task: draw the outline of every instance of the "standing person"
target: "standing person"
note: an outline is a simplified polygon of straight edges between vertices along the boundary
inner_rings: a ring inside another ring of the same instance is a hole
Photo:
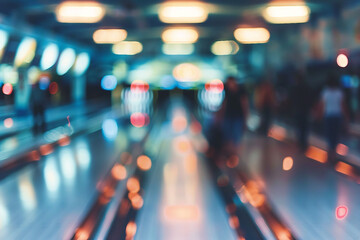
[[[45,109],[46,99],[45,91],[40,89],[40,85],[38,81],[37,83],[32,86],[32,89],[30,99],[31,108],[33,115],[33,131],[35,135],[40,134],[38,133],[43,132],[47,129],[46,128]]]
[[[339,82],[337,78],[333,76],[329,76],[327,86],[322,93],[322,98],[321,102],[325,124],[325,131],[328,143],[329,153],[329,157],[333,159],[335,155],[336,146],[339,142],[343,117],[346,116],[345,106],[344,99],[344,94],[339,86]]]
[[[313,104],[313,95],[311,89],[308,85],[306,81],[305,77],[302,73],[298,73],[295,77],[295,83],[291,91],[290,98],[293,114],[294,121],[296,128],[297,141],[299,146],[302,151],[306,151],[308,144],[308,137],[310,116],[310,112],[312,108]]]
[[[274,90],[272,84],[269,80],[264,80],[259,86],[256,91],[255,98],[255,102],[258,109],[260,113],[261,123],[259,129],[260,133],[266,135],[268,134],[269,129],[271,125],[271,121],[275,104],[275,95]]]
[[[243,132],[244,128],[246,125],[246,121],[248,114],[248,100],[246,92],[243,86],[239,86],[236,81],[235,77],[230,76],[232,77],[228,77],[225,83],[225,97],[221,108],[219,112],[220,117],[222,121],[222,130],[223,132],[226,151],[230,151],[232,153],[236,153],[237,146],[241,139]]]

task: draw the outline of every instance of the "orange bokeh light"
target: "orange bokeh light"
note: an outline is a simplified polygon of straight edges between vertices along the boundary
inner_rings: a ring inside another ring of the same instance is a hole
[[[137,231],[137,226],[135,222],[132,221],[128,223],[126,227],[126,236],[129,237],[134,237]]]
[[[342,144],[338,144],[336,148],[336,153],[340,155],[345,156],[348,154],[349,149],[346,145]]]
[[[137,158],[137,165],[141,170],[146,171],[150,170],[152,165],[151,159],[148,157],[144,155],[142,155]]]
[[[229,224],[232,229],[236,229],[239,228],[240,224],[239,220],[237,216],[231,216],[229,219]]]
[[[122,180],[126,178],[127,176],[127,171],[125,167],[119,164],[117,164],[112,168],[111,172],[112,176],[117,180]]]
[[[40,146],[40,154],[44,156],[51,154],[53,152],[53,148],[51,144],[47,144]]]
[[[58,140],[58,144],[61,146],[66,146],[70,144],[70,138],[67,136],[66,136],[62,137],[62,138]]]
[[[291,157],[285,157],[283,161],[283,169],[284,171],[288,171],[292,169],[293,165],[293,158]]]
[[[138,179],[134,177],[130,178],[129,178],[127,182],[127,187],[128,191],[132,193],[136,193],[140,191],[140,184]]]
[[[328,156],[326,151],[321,149],[314,146],[310,146],[306,152],[305,154],[308,158],[312,159],[321,163],[326,163],[327,161],[327,156]]]
[[[342,162],[338,162],[335,167],[335,169],[336,171],[349,176],[354,176],[354,167],[353,167],[350,165],[346,163]]]
[[[280,141],[284,141],[286,137],[287,133],[286,134],[286,129],[282,127],[278,126],[273,126],[270,130],[268,134],[268,136],[276,140]]]

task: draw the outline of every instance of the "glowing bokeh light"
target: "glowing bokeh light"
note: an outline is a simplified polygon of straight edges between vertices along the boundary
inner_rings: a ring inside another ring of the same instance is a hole
[[[117,85],[117,80],[115,76],[113,75],[107,75],[103,77],[101,81],[101,88],[108,91],[111,91],[115,89]]]
[[[194,43],[198,40],[199,36],[199,34],[195,28],[187,27],[185,28],[175,27],[173,28],[169,28],[164,30],[162,34],[162,39],[164,43],[181,44],[189,44]]]
[[[314,146],[310,146],[307,150],[305,154],[305,156],[309,158],[319,162],[322,163],[326,163],[327,161],[327,157],[328,155],[326,151]]]
[[[126,39],[127,35],[127,31],[123,29],[97,29],[93,34],[93,39],[95,43],[100,44],[113,44],[118,43]]]
[[[123,41],[113,45],[112,50],[114,54],[119,55],[135,55],[141,53],[143,49],[143,45],[139,42],[135,41]]]
[[[45,49],[41,58],[40,63],[40,67],[42,71],[47,70],[54,66],[59,56],[59,49],[57,45],[55,44],[49,44]]]
[[[90,57],[88,53],[84,52],[82,53],[80,53],[77,57],[74,66],[74,71],[75,75],[80,76],[84,74],[88,68],[90,64]]]
[[[135,80],[131,83],[130,90],[133,92],[147,92],[149,89],[149,85],[148,83],[141,80]]]
[[[348,207],[346,206],[338,206],[336,209],[336,214],[335,212],[336,218],[336,219],[340,220],[344,220],[348,214]]]
[[[145,113],[136,112],[136,113],[131,114],[130,119],[131,124],[135,127],[138,128],[144,127],[144,126],[148,125],[149,121],[149,116]]]
[[[129,178],[127,182],[127,188],[130,193],[136,193],[140,191],[140,184],[138,179],[134,177],[130,178]]]
[[[206,84],[205,83],[205,87],[206,91],[217,93],[219,93],[223,92],[224,89],[224,85],[222,81],[218,79],[215,79],[211,81]]]
[[[25,64],[27,64],[31,63],[31,62],[35,56],[36,46],[37,48],[37,43],[35,39],[30,37],[26,37],[21,41],[19,46],[16,52],[14,63],[15,66],[19,67]]]
[[[135,222],[132,221],[128,223],[126,227],[126,239],[132,239],[135,235],[137,230],[137,226]]]
[[[117,180],[122,180],[126,178],[127,176],[127,171],[125,167],[119,164],[117,164],[112,168],[111,172],[112,176]]]
[[[102,126],[102,130],[103,134],[104,135],[106,139],[111,140],[117,139],[116,138],[118,134],[118,126],[115,120],[113,119],[107,119],[103,122]]]
[[[66,74],[71,68],[75,62],[76,56],[76,55],[75,51],[71,48],[66,48],[61,54],[58,62],[57,69],[57,74],[61,76]]]
[[[137,165],[141,170],[146,171],[150,170],[152,165],[151,159],[148,156],[142,155],[137,158]]]
[[[4,120],[4,124],[5,128],[9,128],[13,127],[14,122],[12,118],[7,118]]]
[[[239,50],[240,49],[238,44],[234,41],[216,41],[211,47],[211,52],[215,55],[235,55]]]
[[[2,88],[2,90],[3,94],[7,95],[11,95],[11,94],[13,91],[13,86],[9,83],[5,83]]]
[[[49,91],[51,95],[55,95],[58,91],[58,84],[56,82],[52,82],[49,86]]]
[[[189,63],[183,63],[176,66],[173,71],[173,75],[176,80],[180,82],[195,82],[201,79],[202,74],[200,68],[193,64]]]
[[[208,12],[205,6],[200,2],[188,1],[184,2],[174,1],[169,1],[162,4],[159,10],[159,18],[162,22],[167,23],[201,23],[206,21],[208,16]]]
[[[266,43],[270,40],[270,35],[269,31],[265,28],[242,28],[242,27],[235,30],[234,33],[236,40],[243,44],[257,44]]]
[[[263,16],[265,20],[271,23],[278,24],[302,23],[308,22],[309,20],[311,11],[309,7],[304,4],[300,5],[294,5],[271,5],[265,8],[263,12]]]
[[[174,44],[164,43],[162,46],[162,52],[166,55],[190,55],[194,53],[195,48],[193,44]]]
[[[58,22],[67,23],[95,23],[101,20],[104,16],[106,12],[105,8],[100,3],[93,1],[65,1],[59,4],[56,8],[55,13],[56,11],[56,18]]]
[[[337,57],[337,65],[342,68],[344,68],[348,66],[349,62],[348,57],[344,54],[339,54]]]
[[[293,165],[293,158],[291,157],[285,157],[283,161],[283,169],[284,171],[288,171],[292,169]]]
[[[346,156],[348,153],[349,149],[350,148],[343,144],[338,144],[336,148],[336,153],[342,156]]]

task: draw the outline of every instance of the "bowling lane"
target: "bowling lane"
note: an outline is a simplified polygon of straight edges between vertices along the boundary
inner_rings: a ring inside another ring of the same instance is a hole
[[[38,163],[29,165],[4,179],[0,183],[0,239],[40,239],[70,239],[74,233],[77,226],[87,212],[96,194],[96,187],[103,177],[107,173],[122,151],[126,148],[132,136],[128,134],[132,129],[126,131],[122,128],[118,127],[117,122],[108,118],[102,130],[74,138],[69,145],[55,149],[55,151],[41,159]]]
[[[169,117],[168,121],[164,123],[157,138],[162,138],[162,142],[154,171],[150,178],[145,190],[144,206],[140,212],[136,221],[138,229],[134,239],[141,240],[175,240],[186,239],[191,240],[206,239],[213,240],[228,239],[226,240],[238,239],[235,232],[229,225],[229,217],[225,210],[225,205],[222,199],[209,176],[203,160],[197,155],[197,151],[204,149],[204,143],[203,139],[196,137],[186,126],[188,121],[186,115],[185,109],[180,107],[175,107]]]
[[[241,165],[238,170],[248,175],[248,177],[256,181],[259,185],[263,187],[275,209],[299,239],[358,239],[360,235],[360,231],[358,227],[360,220],[360,207],[357,202],[360,197],[360,188],[358,183],[349,177],[335,171],[333,167],[308,158],[298,152],[295,146],[288,143],[280,142],[271,139],[267,139],[253,135],[248,135],[244,141],[240,153]],[[293,160],[285,160],[286,157],[291,157]]]

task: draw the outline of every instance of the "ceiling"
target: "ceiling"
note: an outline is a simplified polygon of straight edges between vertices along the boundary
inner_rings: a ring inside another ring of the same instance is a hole
[[[50,34],[60,35],[65,38],[103,53],[110,53],[110,45],[96,45],[92,39],[92,35],[95,30],[101,27],[118,27],[126,29],[129,33],[127,38],[139,40],[147,44],[152,47],[144,47],[144,51],[149,53],[156,52],[154,48],[159,48],[161,42],[160,38],[160,34],[163,28],[166,24],[160,22],[156,13],[155,5],[164,1],[160,0],[97,0],[107,6],[107,14],[100,23],[90,24],[69,24],[56,22],[54,11],[56,5],[63,1],[57,0],[0,0],[0,12],[14,27],[19,23],[25,23],[37,30],[38,29]],[[264,20],[255,14],[258,7],[270,1],[263,0],[209,0],[204,2],[215,5],[218,11],[209,15],[208,20],[204,23],[200,24],[196,24],[200,29],[202,37],[201,41],[206,44],[212,41],[231,37],[234,29],[238,24],[247,23],[266,24]],[[313,0],[307,1],[315,14],[334,12],[344,6],[357,1],[351,0]]]

